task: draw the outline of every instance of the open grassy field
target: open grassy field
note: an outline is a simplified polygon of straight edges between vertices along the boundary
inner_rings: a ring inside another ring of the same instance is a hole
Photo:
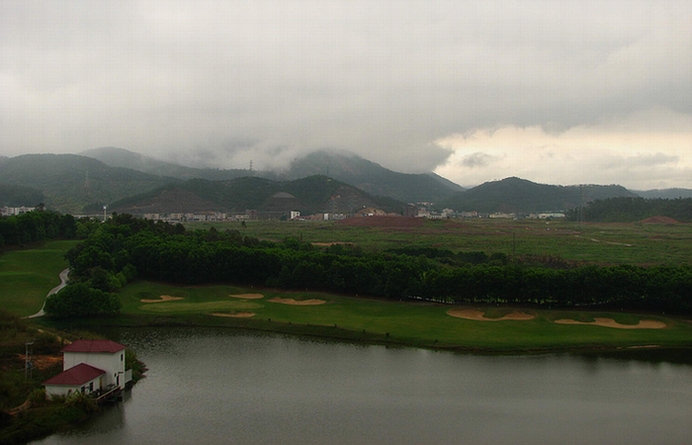
[[[188,228],[208,228],[213,226],[218,230],[238,230],[245,235],[262,239],[281,240],[287,237],[295,237],[311,243],[324,244],[339,242],[356,244],[366,250],[381,250],[406,246],[446,248],[455,251],[483,251],[490,255],[497,252],[516,257],[531,255],[559,257],[568,261],[611,265],[622,264],[650,265],[655,264],[692,264],[692,227],[688,224],[598,223],[582,223],[563,221],[481,219],[477,220],[423,220],[415,226],[405,222],[411,218],[387,217],[383,218],[360,218],[361,222],[356,226],[344,221],[248,221],[244,229],[239,222],[223,222],[189,223]]]
[[[38,312],[41,308],[47,293],[54,287],[60,284],[59,273],[69,266],[63,255],[73,246],[77,244],[77,241],[51,241],[38,248],[10,251],[0,255],[0,306],[18,316],[27,316]]]
[[[476,307],[488,318],[494,319],[519,313],[534,317],[528,320],[506,320],[496,321],[463,319],[451,316],[448,311],[461,308],[451,306],[359,298],[312,292],[288,292],[265,289],[246,289],[229,286],[180,287],[159,283],[138,281],[121,290],[124,315],[154,323],[194,318],[196,324],[238,326],[250,328],[340,338],[357,341],[388,342],[425,347],[486,351],[531,351],[591,348],[637,347],[654,345],[669,347],[692,346],[692,322],[659,316],[622,313],[607,313],[543,310],[501,307]],[[559,324],[554,321],[566,319],[587,322],[602,318],[612,319],[623,326],[617,328],[592,325],[577,325]],[[664,323],[666,328],[630,329],[642,321]],[[312,303],[301,305],[287,299]]]

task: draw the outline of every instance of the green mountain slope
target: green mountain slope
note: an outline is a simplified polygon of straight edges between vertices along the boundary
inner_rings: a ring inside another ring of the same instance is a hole
[[[441,206],[451,208],[457,211],[476,211],[485,213],[506,212],[532,212],[566,210],[574,208],[597,199],[604,199],[612,197],[635,197],[636,195],[621,186],[615,185],[604,186],[598,185],[568,186],[545,185],[514,177],[510,177],[499,181],[487,182],[471,189],[457,194],[441,203]]]
[[[4,184],[0,184],[0,206],[20,207],[22,206],[33,207],[45,201],[45,197],[43,193],[33,188],[28,187]]]
[[[356,187],[372,195],[390,197],[403,202],[436,202],[449,197],[455,193],[463,190],[463,188],[433,173],[419,174],[411,174],[395,172],[385,168],[380,165],[350,153],[322,150],[295,160],[285,174],[290,179],[295,179],[311,175],[322,174]]]
[[[110,167],[100,161],[83,156],[66,154],[29,154],[7,159],[0,163],[0,184],[33,188],[44,194],[46,207],[60,211],[78,214],[90,206],[99,208],[102,203],[107,203],[175,181],[171,178],[152,175],[129,169]]]
[[[464,189],[452,182],[433,173],[419,174],[410,174],[395,172],[351,153],[321,150],[295,160],[285,172],[253,171],[238,169],[202,169],[187,167],[165,162],[123,149],[111,147],[103,147],[82,152],[82,154],[99,160],[110,166],[123,167],[158,175],[170,176],[180,179],[190,179],[225,180],[239,178],[245,176],[254,176],[277,181],[298,179],[316,175],[325,175],[358,188],[374,196],[385,196],[406,202],[436,202]]]
[[[100,161],[109,166],[127,168],[154,175],[171,177],[183,180],[198,178],[212,180],[223,180],[236,178],[250,175],[250,171],[241,169],[204,169],[189,167],[163,161],[124,149],[113,147],[101,147],[80,152],[80,154]]]
[[[294,210],[307,214],[326,212],[348,213],[365,206],[374,206],[390,212],[401,212],[405,204],[388,198],[372,197],[363,191],[325,176],[316,175],[293,181],[272,181],[264,178],[246,177],[223,181],[212,181],[196,179],[177,184],[170,184],[152,191],[115,202],[111,207],[113,211],[136,214],[151,213],[167,213],[213,211],[242,213],[249,209],[253,209],[271,216],[280,216]]]

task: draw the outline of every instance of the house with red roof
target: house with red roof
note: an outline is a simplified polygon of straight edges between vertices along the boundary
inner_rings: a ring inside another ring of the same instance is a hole
[[[125,352],[126,346],[109,340],[78,340],[62,349],[63,355],[63,372],[43,382],[47,393],[53,395],[67,395],[73,392],[84,392],[88,393],[108,389],[123,389],[131,379],[131,370],[125,370]]]

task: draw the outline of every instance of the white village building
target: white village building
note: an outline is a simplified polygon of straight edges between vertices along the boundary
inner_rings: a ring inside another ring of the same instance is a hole
[[[118,389],[122,390],[131,379],[131,370],[125,370],[125,346],[109,340],[78,340],[62,349],[63,355],[63,372],[43,382],[47,393],[51,395],[67,395],[73,392],[82,392],[89,393],[97,391]]]

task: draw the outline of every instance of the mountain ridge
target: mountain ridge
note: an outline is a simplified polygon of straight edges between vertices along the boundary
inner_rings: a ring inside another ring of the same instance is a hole
[[[159,198],[159,205],[147,204],[150,209],[159,208],[156,212],[165,211],[163,203],[168,203],[170,208],[182,208],[172,197],[194,209],[228,208],[238,212],[253,208],[286,207],[289,201],[273,200],[259,192],[270,189],[275,193],[286,192],[296,198],[291,206],[308,211],[346,211],[354,209],[353,200],[362,205],[379,206],[400,214],[405,203],[430,202],[433,209],[450,208],[457,211],[477,211],[483,213],[561,211],[569,210],[597,199],[641,196],[644,192],[635,193],[619,185],[593,185],[569,186],[541,184],[515,177],[485,183],[467,190],[435,174],[410,174],[394,172],[356,155],[324,150],[293,161],[287,170],[280,172],[239,170],[198,169],[160,161],[123,149],[105,147],[84,152],[99,155],[116,166],[88,156],[69,154],[27,154],[12,158],[0,157],[0,204],[18,206],[37,206],[39,198],[49,208],[63,212],[77,214],[100,212],[104,204],[111,208],[122,201],[132,203],[135,198],[153,199],[154,194],[165,191],[169,195]],[[651,191],[651,197],[660,197],[668,193],[676,197],[692,196],[692,190],[681,189]],[[149,173],[127,167],[128,164],[173,175],[171,176]],[[316,196],[327,192],[332,193],[321,201]],[[233,190],[241,197],[231,198],[228,190]],[[340,191],[331,190],[337,183]],[[292,187],[298,187],[299,193],[294,193]],[[247,184],[255,184],[256,190]]]

